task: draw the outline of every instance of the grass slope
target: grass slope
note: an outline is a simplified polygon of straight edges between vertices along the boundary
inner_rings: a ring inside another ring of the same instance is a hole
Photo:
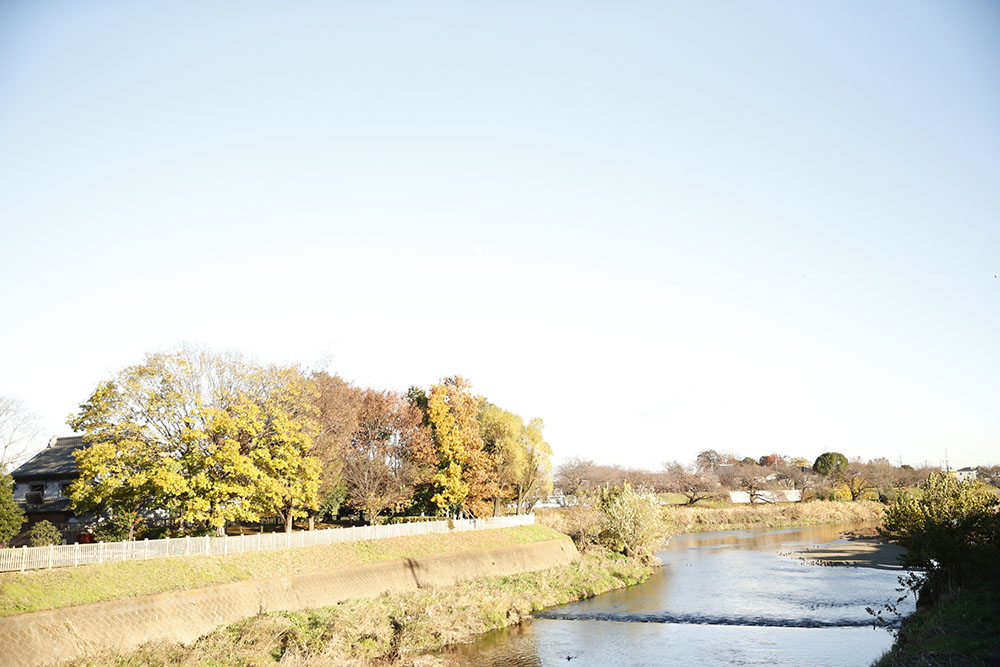
[[[534,526],[415,536],[220,556],[190,556],[144,561],[117,562],[69,568],[0,574],[0,615],[64,607],[93,602],[238,581],[265,578],[351,566],[374,562],[503,547],[558,538],[562,535],[544,526]]]
[[[165,642],[152,643],[128,654],[104,654],[74,663],[80,665],[269,665],[277,663],[297,665],[364,664],[398,665],[439,663],[433,656],[421,655],[452,644],[470,641],[478,634],[523,621],[534,611],[549,606],[578,600],[644,581],[653,569],[636,559],[627,559],[596,548],[587,551],[573,564],[518,575],[480,578],[452,586],[346,602],[305,612],[277,612],[260,615],[212,633],[189,646]]]

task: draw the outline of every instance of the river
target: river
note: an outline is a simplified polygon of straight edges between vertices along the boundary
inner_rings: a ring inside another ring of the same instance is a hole
[[[533,622],[484,635],[477,642],[451,650],[449,662],[478,667],[533,667],[543,665],[784,665],[828,667],[868,665],[892,645],[892,636],[884,629],[873,630],[871,617],[864,609],[896,601],[899,570],[814,566],[781,554],[837,540],[845,525],[794,529],[733,531],[675,536],[659,554],[664,565],[641,585],[538,612]],[[899,608],[903,614],[913,612],[910,598]]]

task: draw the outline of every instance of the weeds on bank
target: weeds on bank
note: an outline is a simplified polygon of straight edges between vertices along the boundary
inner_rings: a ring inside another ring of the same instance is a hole
[[[544,607],[571,602],[646,580],[653,569],[634,558],[630,559],[595,547],[569,565],[516,575],[475,579],[449,587],[423,589],[415,592],[347,602],[304,612],[278,612],[257,616],[210,634],[189,647],[163,642],[151,643],[130,654],[108,654],[75,664],[82,665],[152,665],[173,664],[224,665],[312,664],[425,664],[434,659],[419,656],[451,644],[467,642],[481,633],[521,622]]]

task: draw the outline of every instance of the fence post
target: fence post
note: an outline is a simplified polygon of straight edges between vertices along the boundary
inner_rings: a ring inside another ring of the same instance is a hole
[[[228,534],[224,534],[223,539],[224,547],[223,551],[223,555],[228,555]]]
[[[144,552],[143,558],[144,560],[148,560],[148,538],[144,538],[144,549],[143,554]]]
[[[257,540],[257,552],[261,551],[261,541],[262,531],[258,533]]]
[[[103,561],[103,541],[99,541],[101,542],[98,542],[98,560],[99,564],[104,562]]]
[[[54,545],[50,544],[48,565],[48,569],[52,569],[53,565],[54,547]]]
[[[170,555],[170,537],[168,533],[165,537],[165,543],[166,549],[165,557],[169,557]]]
[[[78,567],[78,561],[79,543],[77,542],[75,543],[74,544],[74,567]]]
[[[20,571],[23,573],[26,567],[26,553],[27,545],[22,545],[22,559]]]
[[[210,535],[206,535],[205,537],[206,549],[206,555],[212,555],[211,540],[212,539]]]
[[[127,548],[127,542],[124,538],[122,541],[122,561],[128,560],[126,548]]]

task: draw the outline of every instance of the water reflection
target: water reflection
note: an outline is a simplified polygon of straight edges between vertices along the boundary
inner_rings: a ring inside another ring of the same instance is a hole
[[[452,657],[460,664],[520,667],[571,663],[575,665],[653,665],[674,664],[743,665],[867,665],[891,645],[891,636],[883,630],[873,630],[865,607],[896,599],[896,573],[873,569],[811,566],[780,553],[835,541],[844,526],[801,529],[761,530],[678,536],[659,554],[665,565],[643,585],[540,612],[530,625],[491,633],[472,645],[455,650]]]

